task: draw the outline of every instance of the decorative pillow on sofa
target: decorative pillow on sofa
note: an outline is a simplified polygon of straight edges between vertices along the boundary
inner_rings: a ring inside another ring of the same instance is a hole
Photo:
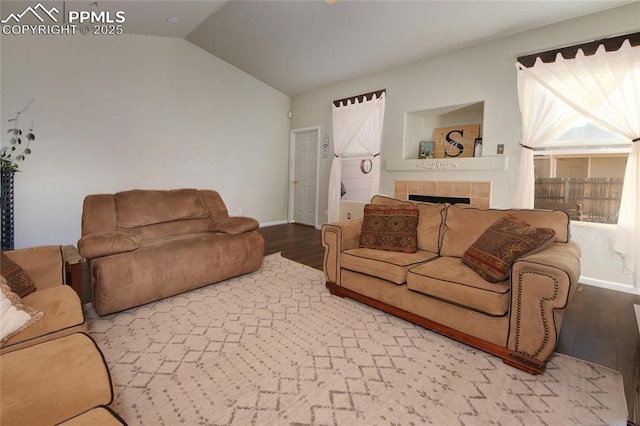
[[[537,228],[511,215],[507,214],[495,222],[467,249],[462,258],[463,263],[470,267],[486,280],[495,283],[500,282],[506,279],[514,262],[519,258],[525,255],[541,249],[555,240],[555,231],[549,228]]]
[[[247,217],[228,217],[217,221],[209,226],[209,231],[214,232],[220,232],[234,235],[252,231],[259,227],[259,223],[256,219]]]
[[[419,210],[417,206],[412,204],[394,205],[381,205],[367,204],[364,208],[364,215],[360,239],[360,247],[367,248],[399,252],[414,253],[417,251],[417,227],[419,215]]]
[[[4,252],[0,252],[0,273],[6,280],[11,290],[19,297],[23,297],[35,291],[36,287],[32,281],[21,267],[10,259]]]
[[[42,312],[37,311],[22,303],[22,300],[11,290],[4,277],[0,275],[0,346],[12,336],[31,325],[44,316]]]

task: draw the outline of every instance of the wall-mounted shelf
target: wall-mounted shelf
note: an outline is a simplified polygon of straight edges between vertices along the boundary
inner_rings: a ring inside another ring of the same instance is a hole
[[[419,146],[421,141],[434,141],[434,129],[444,127],[474,124],[480,124],[480,136],[482,136],[483,129],[484,101],[470,103],[408,112],[405,113],[405,119],[403,141],[403,158],[406,160],[418,159],[419,155]]]
[[[508,161],[508,157],[504,156],[486,156],[484,157],[460,158],[426,159],[398,160],[386,160],[385,171],[461,171],[484,170],[506,170]]]

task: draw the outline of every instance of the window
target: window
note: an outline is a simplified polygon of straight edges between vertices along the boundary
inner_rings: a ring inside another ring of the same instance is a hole
[[[535,150],[534,160],[535,178],[535,207],[566,210],[573,220],[613,224],[617,223],[626,163],[631,144],[622,137],[614,133],[600,127],[583,117],[578,119],[574,126],[558,137],[548,142],[542,147]]]

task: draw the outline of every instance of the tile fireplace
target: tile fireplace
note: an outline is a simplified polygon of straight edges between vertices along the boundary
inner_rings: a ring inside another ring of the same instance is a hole
[[[444,198],[446,202],[465,202],[474,206],[485,208],[489,208],[491,204],[491,182],[450,181],[407,180],[396,180],[394,188],[394,197],[403,200],[416,199],[416,196],[427,196],[439,198]]]

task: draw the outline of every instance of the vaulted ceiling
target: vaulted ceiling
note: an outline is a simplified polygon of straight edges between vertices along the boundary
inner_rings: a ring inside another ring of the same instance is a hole
[[[125,11],[124,32],[131,33],[183,38],[288,95],[295,95],[330,83],[395,67],[492,39],[634,2],[623,0],[498,1],[476,0],[421,1],[391,0],[387,1],[263,0],[200,1],[182,0],[165,1],[149,0],[124,1],[114,0],[97,0],[97,4],[89,1],[46,1],[46,5],[58,4],[66,9]],[[23,10],[26,5],[34,5],[34,1],[3,1],[0,8],[3,19],[10,12]],[[611,34],[598,34],[594,27],[594,38]]]

